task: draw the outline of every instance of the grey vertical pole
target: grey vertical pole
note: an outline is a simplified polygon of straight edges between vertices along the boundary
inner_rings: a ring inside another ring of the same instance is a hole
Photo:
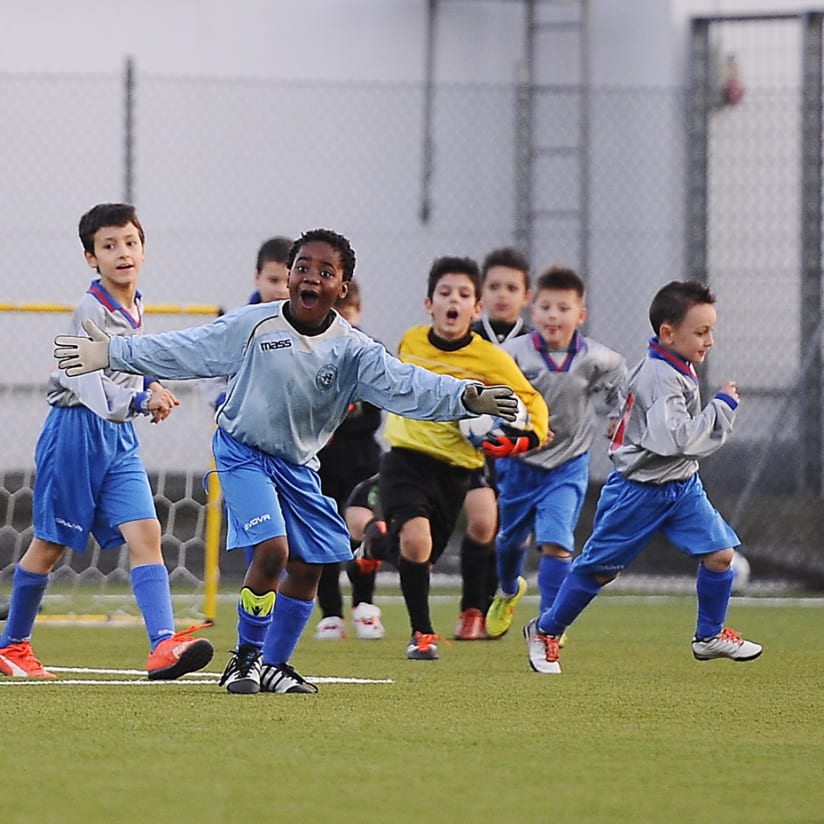
[[[707,246],[708,222],[708,165],[709,115],[711,110],[712,88],[710,41],[709,35],[711,21],[706,18],[694,18],[691,22],[689,52],[689,88],[687,106],[687,169],[686,240],[687,274],[689,278],[706,282],[708,278]]]
[[[134,93],[135,87],[134,64],[133,58],[128,57],[125,64],[124,115],[124,202],[129,203],[133,202],[134,190],[134,109],[135,97]]]
[[[516,107],[516,185],[515,222],[516,244],[531,262],[532,254],[532,173],[533,169],[532,156],[532,127],[534,100],[535,46],[535,0],[526,0],[525,9],[526,18],[524,59],[518,80]]]
[[[429,0],[427,10],[427,24],[425,50],[425,72],[423,110],[423,132],[421,186],[421,195],[419,211],[420,221],[424,224],[428,223],[431,215],[432,206],[431,199],[431,189],[434,161],[433,112],[435,47],[438,0]]]
[[[590,278],[589,263],[590,207],[589,189],[590,185],[589,175],[590,139],[590,83],[589,38],[590,27],[589,0],[582,0],[580,11],[580,85],[579,104],[580,108],[579,149],[579,204],[580,246],[579,250],[580,270],[585,278]]]
[[[800,352],[801,362],[805,362],[805,353],[810,352],[809,367],[802,376],[800,394],[798,400],[800,410],[802,482],[805,491],[815,494],[821,493],[822,471],[822,363],[819,333],[822,293],[822,84],[822,12],[808,12],[801,15],[802,35],[801,150],[801,237]]]

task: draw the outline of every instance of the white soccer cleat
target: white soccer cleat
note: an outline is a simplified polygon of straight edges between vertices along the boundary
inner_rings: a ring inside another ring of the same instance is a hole
[[[337,616],[329,616],[321,620],[317,625],[314,637],[317,640],[322,640],[337,641],[346,638],[345,628],[345,624],[342,618]]]
[[[538,673],[547,674],[560,674],[559,653],[559,638],[543,634],[538,629],[538,620],[534,618],[523,627],[523,633],[527,643],[528,657],[531,668]]]
[[[694,657],[698,660],[710,660],[718,658],[727,658],[737,661],[750,661],[760,656],[762,652],[762,646],[758,644],[744,639],[732,629],[724,628],[719,634],[708,639],[701,640],[694,638],[692,642],[692,649]]]
[[[362,640],[378,640],[384,638],[385,631],[381,621],[381,609],[372,603],[362,602],[355,607],[352,612],[352,619],[357,637]]]

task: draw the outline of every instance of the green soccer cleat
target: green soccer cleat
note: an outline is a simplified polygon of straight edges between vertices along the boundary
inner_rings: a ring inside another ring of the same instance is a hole
[[[489,638],[497,638],[503,636],[511,627],[516,606],[527,590],[527,584],[524,578],[519,576],[517,580],[518,584],[518,591],[512,595],[507,595],[499,589],[494,598],[486,614],[486,632]]]

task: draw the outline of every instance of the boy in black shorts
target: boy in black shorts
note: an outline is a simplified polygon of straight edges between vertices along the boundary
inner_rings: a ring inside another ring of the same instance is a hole
[[[392,449],[382,456],[379,485],[380,498],[391,539],[398,543],[400,584],[410,619],[412,636],[407,648],[407,659],[430,660],[438,658],[437,645],[439,638],[432,626],[429,607],[430,568],[446,548],[469,487],[472,473],[483,466],[484,454],[464,439],[456,422],[421,422],[389,414],[384,434]],[[432,326],[413,326],[404,336],[399,347],[398,358],[438,373],[495,384],[509,384],[524,403],[529,415],[526,431],[511,430],[488,446],[497,454],[519,454],[540,445],[548,438],[548,411],[545,403],[507,353],[469,330],[480,309],[480,272],[477,263],[470,258],[444,257],[435,260],[429,274],[425,308],[432,318]]]

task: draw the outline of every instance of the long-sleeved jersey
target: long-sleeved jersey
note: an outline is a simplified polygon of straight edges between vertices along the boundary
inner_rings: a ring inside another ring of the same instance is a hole
[[[547,469],[553,469],[589,451],[594,437],[594,414],[597,406],[618,416],[621,389],[626,375],[626,363],[622,355],[595,341],[576,333],[565,359],[560,365],[553,360],[537,331],[508,341],[503,347],[514,359],[533,387],[540,392],[552,412],[552,428],[555,438],[550,445],[534,450],[518,458],[532,464]]]
[[[70,378],[61,370],[56,370],[50,375],[47,386],[47,400],[51,406],[65,407],[86,406],[102,418],[117,423],[122,423],[140,414],[133,402],[138,395],[144,391],[146,383],[143,377],[111,367],[104,370]],[[140,292],[136,294],[135,302],[137,317],[133,316],[112,297],[98,279],[92,282],[83,298],[75,309],[70,322],[70,334],[84,336],[82,322],[88,319],[110,335],[131,337],[142,334],[143,307]]]
[[[489,385],[502,384],[510,385],[526,406],[529,416],[528,427],[542,442],[547,437],[549,414],[545,401],[525,378],[511,357],[497,346],[472,333],[465,344],[455,348],[443,349],[434,342],[430,333],[431,327],[417,325],[406,332],[399,347],[399,356],[402,361],[420,366],[439,374],[452,376]],[[389,415],[383,434],[391,446],[419,451],[452,465],[472,469],[480,468],[484,462],[484,454],[470,444],[462,435],[456,421],[437,423],[416,421]]]
[[[610,456],[616,470],[629,480],[657,484],[686,479],[698,472],[700,458],[710,455],[722,446],[732,432],[737,404],[732,397],[719,392],[702,411],[697,377],[692,366],[653,338],[650,342],[647,356],[632,370],[627,380],[627,395],[622,417],[610,447]]]
[[[285,300],[242,307],[204,326],[136,338],[111,338],[109,354],[113,368],[154,374],[159,377],[182,379],[230,375],[226,399],[216,414],[217,425],[241,443],[298,465],[318,466],[317,453],[347,416],[350,404],[362,400],[400,415],[442,421],[458,419],[469,415],[460,398],[469,383],[402,363],[388,353],[383,346],[357,330],[336,313],[331,324],[318,334],[306,335],[294,328],[282,313]]]

